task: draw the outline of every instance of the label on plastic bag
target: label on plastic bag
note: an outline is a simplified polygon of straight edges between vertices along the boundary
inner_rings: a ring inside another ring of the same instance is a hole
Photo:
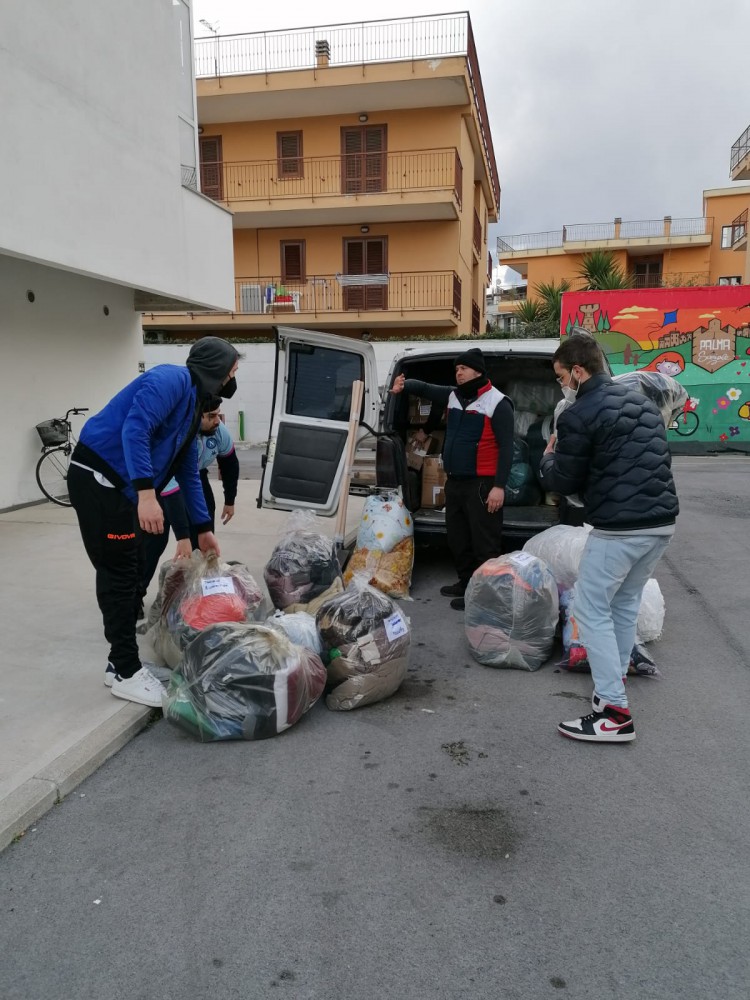
[[[525,552],[520,551],[513,554],[513,558],[516,563],[521,565],[525,565],[533,561],[534,557],[532,554]]]
[[[407,634],[407,625],[399,611],[383,621],[387,637],[392,642],[398,638]]]
[[[203,578],[201,581],[202,594],[204,597],[217,594],[235,594],[235,589],[233,579],[228,576],[224,577]]]

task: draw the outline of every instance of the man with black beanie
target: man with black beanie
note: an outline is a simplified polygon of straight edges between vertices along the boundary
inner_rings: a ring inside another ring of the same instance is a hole
[[[140,375],[114,396],[104,408],[86,421],[74,450],[68,476],[69,497],[77,515],[84,546],[96,572],[96,593],[110,650],[103,681],[116,697],[152,707],[161,706],[162,686],[140,660],[136,637],[136,623],[140,602],[141,548],[139,532],[162,533],[165,519],[156,495],[174,475],[182,490],[190,520],[196,531],[201,552],[218,551],[199,476],[196,437],[207,401],[216,394],[226,398],[234,393],[239,354],[231,344],[217,337],[203,337],[192,346],[185,366],[159,365]]]
[[[486,363],[480,348],[470,348],[455,359],[456,387],[442,386],[397,376],[391,389],[394,394],[406,392],[432,401],[447,409],[446,435],[443,451],[443,461],[446,474],[446,526],[448,541],[458,572],[458,582],[441,588],[441,595],[452,597],[451,608],[464,610],[464,593],[474,570],[485,561],[501,554],[503,510],[506,484],[513,458],[514,411],[511,400],[491,384],[486,374]]]

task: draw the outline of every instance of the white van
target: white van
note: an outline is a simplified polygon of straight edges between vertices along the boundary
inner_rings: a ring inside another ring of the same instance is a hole
[[[325,516],[336,513],[343,481],[352,383],[359,378],[365,385],[359,432],[359,448],[375,447],[374,483],[379,487],[401,487],[418,535],[445,533],[445,509],[422,506],[421,472],[407,467],[406,446],[409,434],[427,418],[411,403],[407,394],[392,395],[388,391],[397,375],[445,385],[454,385],[454,358],[472,346],[481,347],[492,383],[514,402],[517,446],[533,467],[541,453],[556,403],[562,398],[550,361],[560,342],[556,339],[495,340],[463,338],[451,341],[435,341],[403,350],[394,357],[385,385],[379,390],[374,351],[370,343],[329,334],[281,326],[277,331],[276,371],[272,417],[259,500],[264,506],[287,510],[302,506]],[[563,520],[576,523],[575,511],[535,488],[535,502],[517,506],[505,499],[503,534],[515,538],[527,537]],[[363,493],[368,488],[355,479],[351,492]]]

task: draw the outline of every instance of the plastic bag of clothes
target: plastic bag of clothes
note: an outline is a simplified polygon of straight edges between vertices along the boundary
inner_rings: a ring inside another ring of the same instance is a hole
[[[182,653],[167,625],[167,611],[180,597],[184,593],[193,560],[200,557],[200,553],[193,553],[191,559],[169,560],[162,563],[159,572],[159,588],[157,596],[150,609],[147,620],[149,627],[144,639],[151,645],[154,660],[157,665],[165,665],[171,668],[176,667],[180,661]]]
[[[267,618],[265,624],[270,627],[277,628],[284,632],[292,642],[312,651],[320,657],[323,653],[323,645],[319,634],[314,615],[305,612],[287,613],[277,610],[274,614]]]
[[[529,449],[526,443],[516,438],[513,447],[513,459],[505,489],[505,504],[515,506],[535,506],[541,501],[541,492],[538,487],[536,477],[529,461]]]
[[[591,672],[586,649],[581,640],[577,623],[572,609],[574,601],[574,588],[560,594],[560,609],[562,629],[563,658],[558,665],[559,668],[572,672]],[[637,638],[632,650],[627,674],[633,676],[659,677],[660,673],[655,663],[643,645],[643,640]]]
[[[641,392],[655,403],[658,408],[667,427],[683,412],[688,399],[687,390],[674,378],[656,371],[634,370],[614,376],[613,381],[624,384]]]
[[[309,511],[295,511],[289,517],[286,530],[275,547],[264,570],[264,579],[274,606],[282,611],[293,605],[306,605],[328,590],[336,580],[341,578],[341,571],[333,540],[319,530],[317,516]]]
[[[346,567],[344,581],[348,585],[356,574],[366,574],[370,585],[390,596],[399,599],[408,598],[414,558],[414,537],[413,520],[400,495],[396,491],[370,497],[365,503],[358,531],[355,549]]]
[[[660,639],[663,629],[665,614],[665,602],[656,578],[650,578],[645,585],[640,606],[637,623],[637,634],[641,642],[650,642]]]
[[[171,592],[163,594],[162,617],[177,647],[182,651],[202,631],[211,625],[223,622],[246,622],[267,617],[261,590],[247,568],[239,563],[222,563],[214,553],[204,557],[199,553],[191,558],[181,584],[176,576],[167,578],[173,585]]]
[[[366,578],[357,575],[342,594],[324,603],[317,612],[316,621],[328,658],[328,683],[331,690],[326,699],[327,706],[334,710],[349,710],[377,702],[393,694],[403,682],[407,672],[410,642],[410,629],[408,621],[391,599],[366,583]]]
[[[558,620],[558,589],[553,576],[542,560],[527,552],[514,552],[488,561],[475,571],[466,590],[465,631],[472,654],[480,663],[490,666],[534,670],[539,669],[551,652]]]
[[[210,625],[196,635],[184,651],[182,664],[173,674],[163,700],[164,715],[169,721],[204,742],[236,739],[253,740],[274,736],[296,723],[315,703],[323,692],[326,678],[325,668],[317,655],[293,643],[281,632],[263,625],[232,622]]]
[[[554,577],[561,592],[572,588],[577,579],[581,557],[592,526],[586,525],[580,527],[558,524],[536,534],[525,543],[523,551],[528,552],[544,561]]]

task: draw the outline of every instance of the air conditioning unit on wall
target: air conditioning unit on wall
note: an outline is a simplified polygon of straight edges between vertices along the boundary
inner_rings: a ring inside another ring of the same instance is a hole
[[[257,284],[240,284],[239,288],[240,310],[241,313],[259,314],[263,312],[263,297],[261,285]]]

